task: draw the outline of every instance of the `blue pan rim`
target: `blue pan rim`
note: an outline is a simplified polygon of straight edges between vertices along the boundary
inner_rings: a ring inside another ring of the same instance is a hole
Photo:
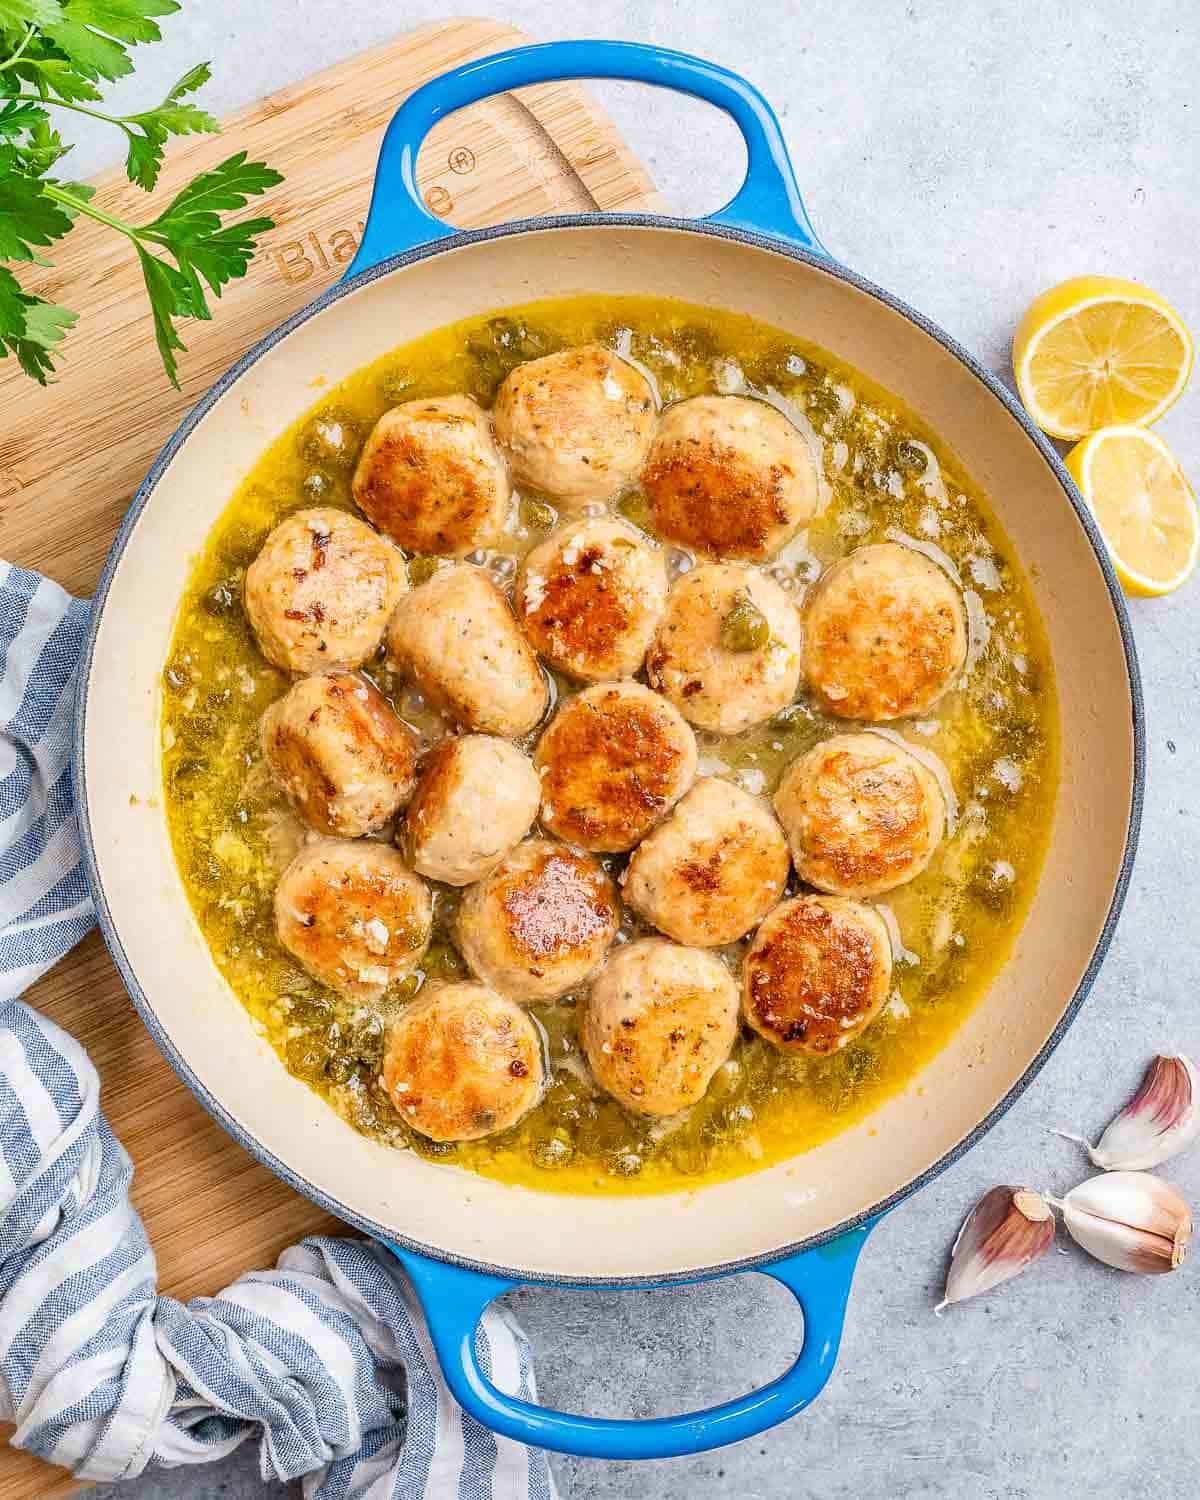
[[[364,1232],[430,1258],[514,1283],[612,1288],[680,1284],[754,1270],[829,1243],[845,1233],[872,1222],[922,1188],[966,1154],[1022,1096],[1065,1036],[1089,993],[1109,949],[1129,887],[1140,831],[1146,779],[1145,708],[1135,645],[1127,607],[1101,535],[1057,453],[1012,394],[956,340],[902,300],[839,263],[766,233],[662,215],[575,214],[520,220],[485,229],[464,231],[385,259],[354,277],[334,284],[260,340],[215,383],[185,417],[161,451],[136,494],[114,540],[93,597],[91,619],[78,674],[72,760],[82,854],[102,935],[135,1007],[165,1057],[210,1114],[251,1155],[308,1200]],[[1010,1090],[963,1139],[920,1174],[863,1211],[818,1234],[774,1250],[695,1269],[645,1276],[576,1278],[476,1261],[412,1239],[355,1211],[297,1174],[239,1125],[199,1079],[161,1025],[126,956],[101,882],[91,827],[83,765],[88,690],[100,620],[115,573],[133,530],[166,469],[207,412],[258,360],[310,318],[369,283],[432,256],[469,245],[522,234],[551,232],[582,227],[598,233],[621,228],[667,229],[733,241],[784,256],[848,283],[915,325],[950,353],[993,394],[1038,450],[1058,482],[1092,548],[1102,572],[1120,632],[1130,692],[1134,758],[1130,808],[1124,851],[1106,918],[1086,970],[1053,1032]]]

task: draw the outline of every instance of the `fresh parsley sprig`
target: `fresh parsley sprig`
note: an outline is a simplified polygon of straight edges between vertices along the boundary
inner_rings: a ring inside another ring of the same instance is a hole
[[[54,170],[68,148],[52,125],[54,109],[66,109],[120,128],[126,138],[128,179],[148,192],[155,187],[170,137],[219,131],[217,120],[187,98],[212,76],[206,62],[190,69],[153,109],[117,116],[95,107],[103,100],[99,85],[131,74],[130,46],[162,39],[156,20],[180,10],[179,0],[0,0],[0,262],[48,264],[42,253],[64,237],[82,214],[128,238],[139,259],[151,307],[157,343],[168,378],[178,387],[177,353],[185,351],[176,320],[211,318],[209,295],[218,298],[227,282],[245,274],[260,236],[274,225],[267,216],[232,222],[226,220],[283,179],[272,168],[238,153],[191,181],[154,220],[137,225],[101,209],[88,186],[62,179]],[[26,373],[44,385],[55,370],[64,336],[77,320],[77,314],[24,290],[9,265],[0,264],[0,357],[14,356]]]

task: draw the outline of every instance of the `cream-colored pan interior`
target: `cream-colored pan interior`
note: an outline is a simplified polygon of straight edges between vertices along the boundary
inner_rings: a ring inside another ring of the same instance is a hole
[[[88,816],[102,892],[127,965],[169,1043],[235,1128],[322,1196],[394,1234],[459,1257],[551,1276],[652,1278],[759,1256],[825,1231],[885,1199],[951,1151],[1017,1082],[1056,1028],[1092,958],[1119,878],[1133,798],[1134,756],[1131,691],[1118,621],[1094,553],[1053,472],[1029,436],[989,389],[935,339],[871,295],[826,272],[764,248],[667,227],[594,223],[464,244],[385,276],[330,305],[274,345],[219,397],[166,467],[128,540],[104,605],[86,699],[83,770]],[[312,403],[317,375],[334,382],[388,349],[455,318],[536,297],[580,291],[669,295],[744,311],[825,346],[901,396],[951,445],[988,494],[1035,583],[1057,670],[1063,722],[1063,776],[1053,841],[1036,901],[1009,964],[954,1041],[909,1088],[864,1123],[800,1158],[743,1179],[667,1198],[568,1198],[506,1187],[379,1147],[358,1136],[279,1064],[215,969],[191,916],[168,842],[161,802],[158,754],[159,680],[175,612],[192,560],[234,487],[267,443]]]

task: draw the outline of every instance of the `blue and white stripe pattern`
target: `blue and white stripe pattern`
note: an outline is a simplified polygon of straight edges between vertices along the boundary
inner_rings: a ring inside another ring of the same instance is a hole
[[[18,995],[82,937],[93,922],[93,910],[80,860],[73,810],[70,762],[71,709],[76,669],[87,624],[88,607],[48,580],[0,561],[0,999]]]
[[[88,610],[45,579],[0,562],[0,1418],[17,1424],[12,1442],[94,1481],[129,1479],[152,1467],[199,1463],[223,1456],[248,1439],[259,1440],[263,1477],[303,1481],[309,1500],[554,1500],[546,1455],[492,1434],[463,1413],[444,1386],[417,1298],[393,1257],[369,1240],[314,1238],[284,1253],[275,1269],[245,1276],[217,1296],[183,1304],[156,1293],[156,1264],[140,1220],[128,1202],[132,1163],[100,1113],[99,1076],[75,1040],[15,997],[86,933],[93,916],[81,870],[70,786],[69,745],[74,676]],[[478,1331],[480,1360],[502,1388],[533,1400],[535,1391],[527,1345],[511,1317],[491,1308]]]

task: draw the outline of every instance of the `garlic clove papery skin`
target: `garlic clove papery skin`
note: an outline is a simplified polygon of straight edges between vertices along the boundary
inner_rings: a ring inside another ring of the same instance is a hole
[[[1092,1256],[1115,1268],[1137,1274],[1162,1274],[1176,1269],[1182,1263],[1193,1228],[1189,1207],[1172,1184],[1145,1172],[1120,1171],[1101,1174],[1079,1185],[1061,1200],[1064,1222],[1072,1238]]]
[[[1093,1164],[1106,1170],[1141,1170],[1159,1165],[1191,1144],[1200,1134],[1200,1075],[1192,1062],[1183,1055],[1154,1057],[1135,1095],[1105,1130],[1095,1147],[1087,1146]]]
[[[987,1291],[1021,1272],[1049,1248],[1055,1233],[1053,1214],[1045,1198],[1029,1189],[1004,1185],[993,1188],[983,1196],[964,1221],[955,1240],[943,1299],[934,1311],[940,1312],[947,1306]]]

